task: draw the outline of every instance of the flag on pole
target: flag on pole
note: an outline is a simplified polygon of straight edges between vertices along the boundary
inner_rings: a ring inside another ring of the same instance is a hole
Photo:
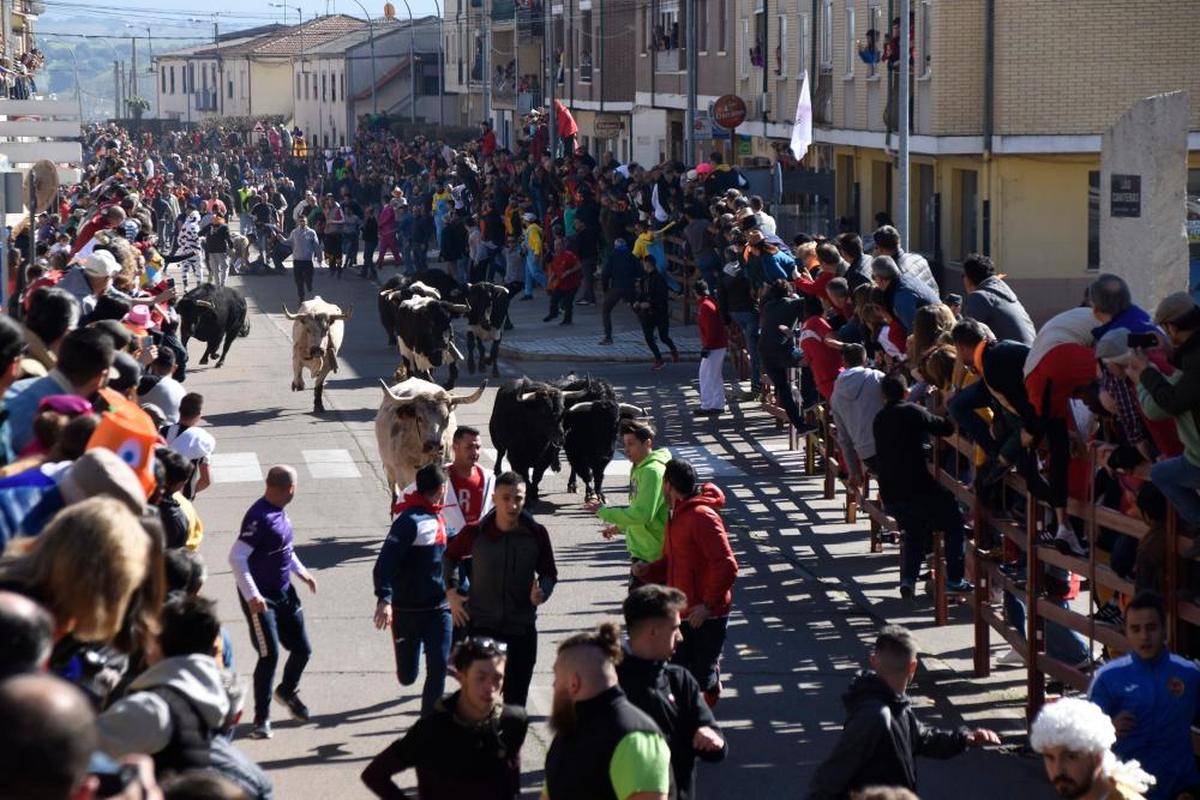
[[[791,152],[798,161],[803,158],[812,142],[812,107],[809,86],[809,78],[806,70],[799,95],[790,145]]]

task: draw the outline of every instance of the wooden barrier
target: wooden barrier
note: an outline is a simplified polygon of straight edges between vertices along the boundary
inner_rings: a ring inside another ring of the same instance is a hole
[[[685,240],[678,236],[668,235],[663,237],[668,264],[667,270],[682,284],[682,293],[673,297],[677,304],[672,308],[672,317],[684,325],[690,325],[695,323],[693,286],[698,277],[694,263],[689,256]],[[673,309],[678,307],[678,315]]]

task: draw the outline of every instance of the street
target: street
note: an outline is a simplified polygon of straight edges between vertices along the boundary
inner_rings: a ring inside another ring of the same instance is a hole
[[[354,308],[337,372],[325,383],[325,414],[312,414],[312,391],[291,392],[291,324],[282,315],[282,305],[296,306],[291,276],[236,278],[250,302],[250,335],[234,344],[223,369],[194,366],[201,349],[193,342],[187,389],[204,393],[207,425],[219,444],[212,470],[215,484],[197,500],[207,533],[200,550],[210,568],[205,593],[215,599],[233,639],[237,669],[248,685],[255,658],[226,558],[244,511],[261,494],[266,468],[282,461],[299,469],[298,495],[288,511],[296,529],[298,554],[320,583],[315,597],[300,586],[314,655],[299,689],[314,718],[305,725],[286,719],[283,707],[273,704],[275,735],[269,742],[239,739],[238,744],[272,774],[279,798],[367,797],[357,777],[368,761],[415,721],[421,685],[398,686],[388,634],[374,630],[371,567],[389,524],[388,497],[372,425],[381,396],[380,377],[390,377],[397,364],[377,319],[375,286],[349,271],[341,283],[319,268],[315,291],[327,300]],[[842,725],[841,692],[865,659],[871,637],[892,606],[870,601],[862,591],[814,571],[822,560],[803,556],[835,546],[867,551],[865,530],[819,524],[820,480],[802,475],[802,454],[786,452],[786,439],[772,420],[749,403],[716,420],[693,420],[689,412],[696,399],[694,359],[652,374],[645,363],[580,364],[578,368],[611,379],[621,399],[647,408],[660,432],[657,443],[696,463],[702,477],[716,482],[728,495],[727,521],[741,569],[725,653],[725,692],[715,712],[731,744],[727,762],[699,767],[699,797],[801,797],[814,768],[829,751]],[[528,707],[534,723],[522,755],[527,796],[537,797],[551,735],[544,724],[551,705],[551,668],[557,641],[606,617],[618,616],[628,570],[624,544],[602,540],[598,522],[581,508],[582,496],[565,494],[566,469],[547,476],[536,515],[552,534],[560,575],[558,588],[540,612],[538,661]],[[1052,797],[1039,761],[994,748],[946,762],[920,761],[923,798]],[[950,699],[973,689],[967,675],[945,666],[969,662],[969,638],[941,650],[947,655],[920,671],[913,694],[924,722],[946,725],[960,724],[965,706]],[[555,378],[572,368],[569,362],[501,360],[502,379],[492,380],[479,403],[459,407],[456,420],[483,430],[486,468],[493,465],[486,425],[498,382],[509,377]],[[1008,702],[969,702],[972,724],[992,723],[1012,746],[1024,727]],[[535,328],[541,341],[560,333],[556,325],[541,329],[542,296],[531,303],[513,303],[517,335]],[[894,581],[897,561],[893,555],[854,558],[855,569]],[[629,464],[619,458],[607,473],[609,503],[623,503]],[[572,336],[600,335],[594,311],[578,314]],[[464,371],[457,388],[474,388],[481,379]],[[958,607],[955,622],[963,623],[970,611]]]

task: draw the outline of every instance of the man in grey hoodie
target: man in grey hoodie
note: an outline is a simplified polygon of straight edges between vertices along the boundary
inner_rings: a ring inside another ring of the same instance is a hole
[[[976,320],[988,326],[998,341],[1009,340],[1031,345],[1037,332],[1034,324],[1015,293],[997,272],[992,260],[984,255],[972,253],[967,256],[963,264],[963,282],[968,295],[963,305],[962,316]]]
[[[843,455],[843,463],[849,474],[850,485],[861,488],[864,484],[863,464],[871,466],[876,453],[873,425],[876,416],[883,406],[883,398],[880,388],[884,373],[868,367],[865,348],[861,344],[851,343],[842,348],[843,370],[836,379],[830,403],[836,426],[837,440]]]

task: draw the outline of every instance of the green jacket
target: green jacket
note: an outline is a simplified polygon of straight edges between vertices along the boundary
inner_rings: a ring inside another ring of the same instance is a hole
[[[1191,465],[1200,467],[1200,430],[1197,425],[1195,406],[1178,413],[1173,413],[1167,409],[1179,407],[1173,404],[1177,395],[1175,391],[1185,375],[1181,370],[1177,370],[1169,377],[1156,370],[1147,368],[1137,386],[1138,398],[1148,419],[1155,420],[1174,419],[1178,436],[1185,449],[1184,456]]]
[[[624,534],[630,555],[634,558],[649,562],[661,560],[666,523],[668,519],[669,509],[662,491],[662,483],[666,464],[671,458],[669,451],[663,448],[652,450],[648,456],[631,471],[630,505],[618,507],[601,507],[597,512],[598,517],[607,523],[616,525]]]

